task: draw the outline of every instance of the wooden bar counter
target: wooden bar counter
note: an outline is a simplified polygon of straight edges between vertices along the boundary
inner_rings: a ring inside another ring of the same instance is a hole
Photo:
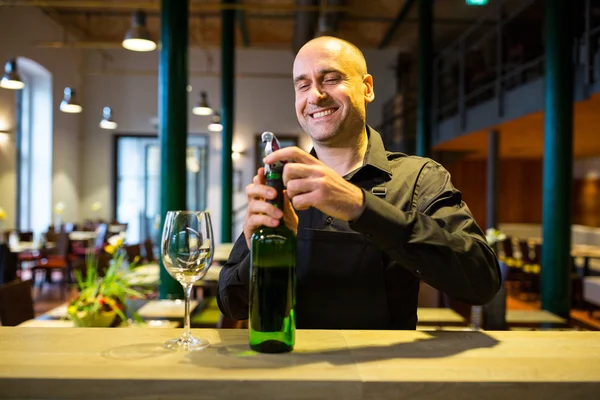
[[[212,347],[195,353],[173,352],[162,348],[162,342],[180,335],[182,329],[110,328],[20,328],[0,327],[0,398],[73,399],[325,399],[547,399],[598,399],[600,395],[600,332],[566,331],[474,332],[464,331],[298,331],[296,349],[293,353],[276,355],[257,354],[248,349],[246,330],[194,330],[194,334],[209,340]]]

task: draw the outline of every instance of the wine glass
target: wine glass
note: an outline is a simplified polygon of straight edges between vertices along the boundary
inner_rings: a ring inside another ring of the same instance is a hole
[[[182,284],[184,291],[185,299],[184,332],[180,338],[171,340],[165,343],[166,348],[178,350],[200,350],[209,346],[209,342],[204,339],[193,337],[190,332],[190,298],[193,285],[205,275],[212,262],[214,251],[214,243],[211,219],[209,212],[183,211],[169,211],[167,213],[162,235],[161,246],[161,253],[164,266],[170,275]]]

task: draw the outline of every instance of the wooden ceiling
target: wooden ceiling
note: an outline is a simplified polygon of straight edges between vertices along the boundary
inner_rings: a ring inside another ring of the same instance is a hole
[[[292,48],[298,15],[301,11],[311,10],[314,24],[320,11],[339,12],[336,35],[352,42],[362,48],[377,48],[407,0],[238,0],[236,6],[239,12],[236,25],[237,37],[237,46],[274,48]],[[81,39],[78,43],[46,42],[40,44],[50,47],[110,48],[119,46],[130,25],[131,15],[134,10],[141,9],[148,13],[147,25],[155,40],[159,39],[159,27],[160,1],[154,0],[0,0],[0,6],[35,6],[41,8]],[[492,24],[495,8],[493,0],[488,6],[480,7],[467,6],[464,0],[434,1],[434,34],[438,48],[446,45],[482,16],[489,15]],[[190,17],[189,26],[191,47],[220,47],[220,11],[222,7],[218,0],[189,0]],[[413,2],[410,11],[387,46],[410,52],[416,47],[418,15],[417,2]],[[511,9],[522,0],[507,0],[507,9]],[[6,12],[7,7],[0,7],[0,12]]]
[[[490,129],[496,129],[500,134],[500,154],[502,158],[539,158],[543,156],[544,112],[538,112],[491,127],[485,130],[474,132],[444,143],[435,149],[440,150],[469,153],[468,158],[487,158],[488,141],[487,134]],[[579,158],[596,156],[600,155],[600,92],[586,100],[574,104],[573,153],[574,157]]]

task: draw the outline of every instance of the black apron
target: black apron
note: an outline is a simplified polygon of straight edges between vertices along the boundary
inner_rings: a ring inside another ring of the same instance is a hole
[[[323,214],[314,208],[299,213],[300,221],[297,237],[297,278],[296,317],[297,327],[301,329],[390,329],[390,319],[386,292],[385,269],[381,251],[362,234],[352,231],[345,221],[334,221],[327,216],[324,229],[314,229],[323,225]]]

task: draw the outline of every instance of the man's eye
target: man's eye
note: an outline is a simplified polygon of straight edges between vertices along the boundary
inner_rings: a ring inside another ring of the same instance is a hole
[[[307,84],[302,84],[297,86],[297,90],[301,90],[301,91],[305,90],[310,86]]]

